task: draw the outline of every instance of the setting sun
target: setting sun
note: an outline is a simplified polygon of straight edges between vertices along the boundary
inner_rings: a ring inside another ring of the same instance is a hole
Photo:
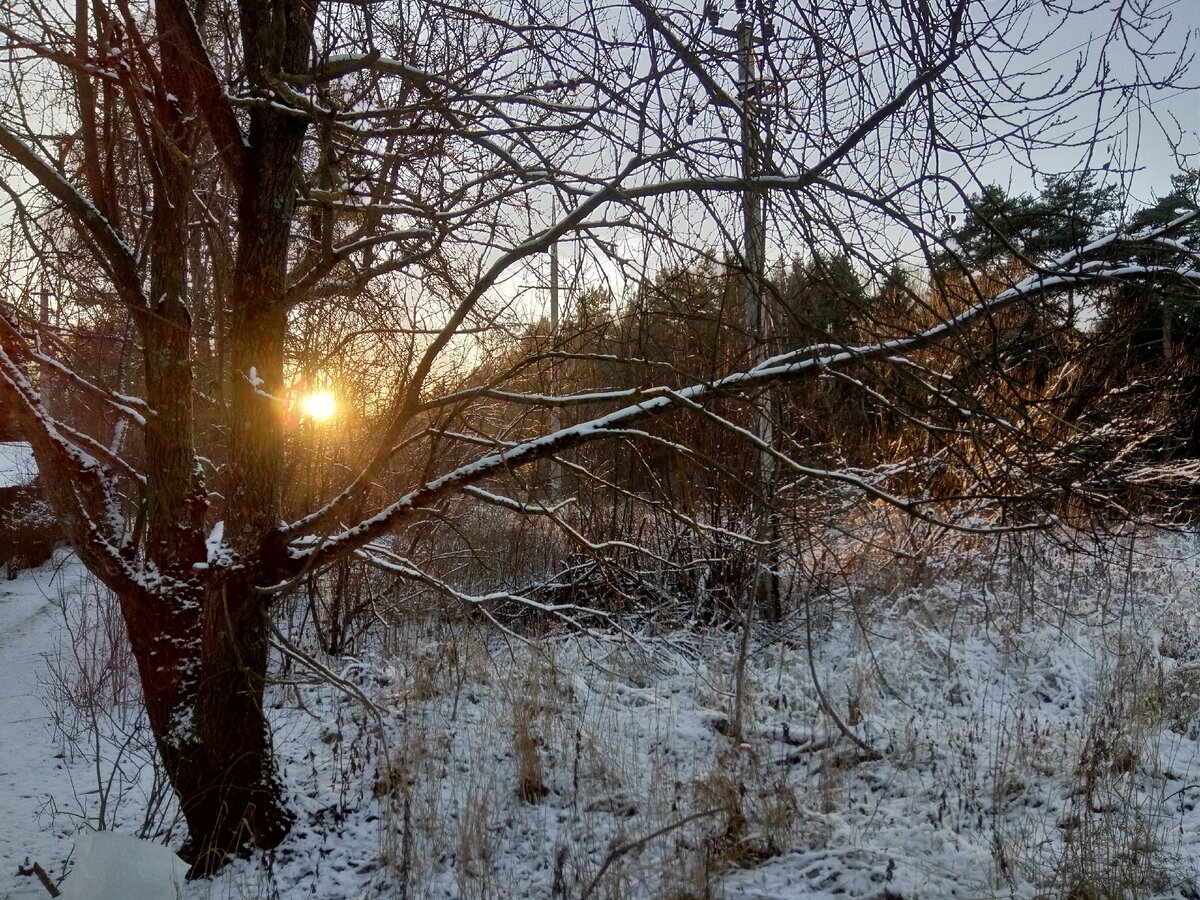
[[[333,394],[327,391],[315,391],[302,397],[300,403],[301,413],[306,417],[315,421],[327,421],[336,414],[337,408],[336,400]]]

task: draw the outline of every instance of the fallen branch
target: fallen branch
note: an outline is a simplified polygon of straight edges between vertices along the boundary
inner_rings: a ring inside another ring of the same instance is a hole
[[[39,863],[35,862],[31,865],[27,856],[24,865],[18,865],[17,875],[27,877],[36,876],[49,893],[51,897],[59,897],[61,892],[49,875]]]

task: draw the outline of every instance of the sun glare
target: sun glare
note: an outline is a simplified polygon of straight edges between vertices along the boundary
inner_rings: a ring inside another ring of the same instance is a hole
[[[326,421],[332,418],[337,410],[337,404],[334,395],[327,391],[316,391],[302,396],[300,403],[300,410],[305,417],[315,421]]]

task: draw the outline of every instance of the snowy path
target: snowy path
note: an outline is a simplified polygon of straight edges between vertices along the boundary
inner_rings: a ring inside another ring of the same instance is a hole
[[[35,879],[17,876],[17,868],[27,857],[39,862],[56,877],[62,873],[62,858],[72,847],[71,837],[43,830],[49,820],[41,813],[52,796],[61,804],[69,803],[73,794],[51,734],[49,716],[39,696],[38,681],[46,666],[44,655],[52,649],[62,622],[54,602],[65,579],[74,579],[79,574],[77,564],[58,553],[53,561],[12,581],[0,581],[0,898],[7,900],[48,896]]]

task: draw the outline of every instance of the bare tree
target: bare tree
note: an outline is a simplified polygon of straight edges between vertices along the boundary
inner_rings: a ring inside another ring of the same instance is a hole
[[[673,407],[711,419],[771,459],[779,477],[831,478],[921,515],[923,507],[855,473],[815,467],[792,450],[710,410],[711,401],[752,403],[766,386],[873,360],[888,365],[1036,292],[1134,274],[1125,257],[1172,226],[1130,237],[1119,233],[1036,267],[1015,284],[917,332],[872,344],[778,348],[733,372],[559,397],[455,379],[454,365],[477,365],[490,334],[530,317],[520,283],[538,255],[569,239],[593,278],[633,284],[674,260],[732,261],[755,278],[762,261],[747,260],[736,214],[744,194],[762,195],[773,246],[841,254],[870,276],[902,251],[926,261],[940,252],[946,206],[977,190],[976,167],[1000,154],[1028,161],[1043,147],[1099,147],[1126,109],[1181,81],[1187,48],[1147,56],[1129,42],[1166,37],[1169,18],[1152,4],[947,0],[935,3],[802,2],[735,13],[644,1],[482,5],[236,0],[77,0],[73,7],[27,0],[0,12],[9,87],[0,106],[6,211],[23,241],[9,254],[13,285],[0,326],[0,396],[27,434],[72,547],[120,600],[158,747],[187,821],[193,875],[215,872],[241,846],[275,847],[290,827],[262,707],[272,604],[302,578],[356,552],[424,585],[455,594],[445,580],[412,564],[384,539],[399,525],[453,499],[529,508],[482,486],[535,461],[601,439],[664,441],[641,426]],[[357,347],[364,367],[380,363],[352,335],[373,304],[410,355],[372,385],[369,447],[331,495],[285,519],[290,384],[306,365],[288,354],[312,322],[343,330],[324,345],[332,355]],[[65,363],[18,285],[32,271],[68,322],[83,301],[131,323],[138,361],[127,384]],[[452,430],[474,406],[490,403],[586,409],[578,424],[540,435],[506,433],[494,419],[467,435]],[[46,399],[49,383],[109,410],[142,441],[116,439],[112,424],[84,429]],[[1081,21],[1099,35],[1062,56],[1048,40]],[[754,165],[744,166],[745,124],[754,129]]]

